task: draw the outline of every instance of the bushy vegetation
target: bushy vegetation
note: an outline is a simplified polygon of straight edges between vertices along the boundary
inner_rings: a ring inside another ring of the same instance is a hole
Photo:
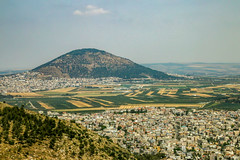
[[[4,95],[0,94],[0,99],[9,98],[13,98],[13,96],[9,95]]]
[[[238,103],[229,103],[223,102],[221,103],[213,102],[211,103],[207,106],[203,108],[207,109],[211,109],[224,110],[236,110],[240,109],[240,104]]]
[[[158,152],[160,153],[154,154],[155,155],[150,154],[136,155],[137,159],[140,160],[158,160],[166,158],[166,154],[164,153]]]
[[[80,125],[73,123],[37,114],[26,110],[22,107],[4,107],[1,103],[0,106],[0,153],[4,146],[8,148],[8,152],[2,152],[0,158],[1,159],[5,159],[10,154],[18,154],[14,156],[20,156],[21,158],[28,157],[29,153],[33,152],[36,154],[45,150],[45,155],[41,155],[45,157],[56,157],[57,159],[62,158],[57,156],[64,156],[68,159],[73,158],[81,159],[85,157],[99,157],[96,159],[106,159],[110,158],[117,159],[135,159],[131,153],[117,145],[113,143],[109,140],[98,135],[86,129]],[[36,148],[36,144],[38,149],[34,150],[30,148]],[[63,153],[57,153],[61,151]]]

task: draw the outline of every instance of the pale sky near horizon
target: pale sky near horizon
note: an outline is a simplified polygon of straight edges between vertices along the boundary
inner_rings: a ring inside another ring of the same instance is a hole
[[[88,48],[95,48],[109,52],[116,55],[130,59],[135,62],[139,63],[186,62],[211,62],[240,63],[240,0],[153,0],[149,1],[145,0],[48,0],[0,0],[0,70],[13,69],[30,69],[47,62],[65,53],[75,49]]]

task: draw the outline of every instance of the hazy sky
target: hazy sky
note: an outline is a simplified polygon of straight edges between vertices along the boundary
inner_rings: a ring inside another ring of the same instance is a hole
[[[11,69],[30,69],[35,67],[65,53],[75,49],[88,48],[95,48],[107,51],[116,55],[128,58],[138,63],[182,62],[231,62],[240,63],[240,0],[130,0],[0,0],[0,70]]]

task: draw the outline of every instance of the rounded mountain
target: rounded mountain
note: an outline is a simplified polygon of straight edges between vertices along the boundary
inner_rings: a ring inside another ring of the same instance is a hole
[[[63,55],[34,69],[32,71],[44,73],[46,75],[52,75],[53,77],[78,78],[90,78],[113,77],[117,77],[125,79],[138,78],[146,78],[165,79],[169,79],[176,78],[166,74],[162,72],[151,69],[135,63],[128,59],[117,56],[102,50],[87,48],[89,49],[82,49],[74,50]]]

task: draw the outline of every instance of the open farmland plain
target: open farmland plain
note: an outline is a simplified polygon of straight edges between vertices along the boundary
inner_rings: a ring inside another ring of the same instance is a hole
[[[106,85],[100,85],[64,88],[46,91],[42,91],[29,93],[8,93],[15,97],[12,99],[6,99],[7,103],[20,106],[23,105],[27,108],[33,110],[68,112],[95,111],[113,109],[129,109],[144,106],[166,107],[197,108],[203,109],[202,108],[231,109],[231,105],[235,109],[240,108],[239,100],[240,90],[240,85],[238,81],[234,83],[214,81],[187,80],[183,81],[161,81],[148,84],[141,83],[135,84],[131,83],[127,83],[110,87]],[[228,104],[229,100],[231,103]]]

